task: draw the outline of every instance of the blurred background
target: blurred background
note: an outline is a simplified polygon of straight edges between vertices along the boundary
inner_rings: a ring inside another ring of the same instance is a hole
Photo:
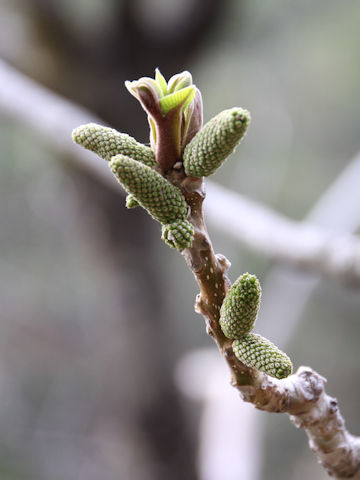
[[[122,191],[101,176],[107,165],[97,158],[93,169],[78,161],[71,146],[71,130],[80,123],[101,120],[143,142],[149,142],[146,116],[124,87],[124,81],[152,75],[157,66],[166,77],[188,69],[203,95],[205,122],[221,110],[237,105],[249,109],[253,119],[247,138],[212,180],[295,221],[307,221],[335,231],[358,233],[360,224],[359,177],[345,169],[359,163],[360,139],[360,3],[328,0],[294,2],[245,0],[4,0],[0,1],[0,249],[0,480],[193,480],[276,480],[322,479],[327,478],[310,451],[304,431],[296,431],[286,415],[269,415],[244,405],[228,384],[228,376],[199,316],[192,309],[198,289],[181,256],[160,241],[160,227],[141,209],[126,211]],[[358,356],[360,299],[358,286],[310,268],[304,269],[277,260],[224,232],[212,221],[209,227],[215,250],[231,260],[231,280],[246,270],[257,274],[263,284],[263,305],[257,329],[287,351],[296,367],[308,364],[328,379],[327,392],[338,399],[350,432],[360,435],[359,400],[360,393]]]

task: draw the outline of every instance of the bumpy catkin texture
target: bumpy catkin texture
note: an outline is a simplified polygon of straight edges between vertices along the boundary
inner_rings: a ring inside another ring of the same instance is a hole
[[[172,223],[176,221],[185,219],[187,212],[187,204],[184,197],[178,188],[173,185],[158,173],[149,167],[130,158],[123,155],[118,155],[113,157],[110,163],[111,170],[128,193],[133,195],[140,205],[147,210],[151,216],[163,224]]]
[[[248,111],[237,107],[223,111],[209,121],[194,137],[185,148],[183,156],[184,167],[187,174],[197,177],[208,176],[217,170],[234,149],[245,134],[250,121],[250,115]]]
[[[122,154],[132,158],[150,167],[156,165],[155,155],[152,149],[143,145],[128,135],[117,131],[111,128],[102,126],[91,122],[90,124],[82,125],[76,128],[73,132],[73,140],[85,148],[94,152],[104,159],[110,161],[112,157],[118,154]]]
[[[194,227],[189,221],[185,220],[179,220],[170,224],[163,225],[162,232],[162,239],[172,248],[176,248],[180,251],[191,246],[194,236]]]
[[[132,194],[128,194],[126,198],[126,208],[130,209],[135,208],[139,206],[139,204],[135,197]]]
[[[248,273],[245,273],[236,280],[228,292],[225,298],[220,311],[220,324],[223,332],[228,338],[237,339],[250,332],[253,328],[259,311],[261,295],[261,286],[256,276]]]
[[[236,356],[241,362],[250,367],[261,371],[269,375],[280,379],[289,376],[292,372],[292,365],[291,361],[287,355],[276,347],[272,342],[257,334],[247,334],[240,339],[234,340],[232,347]]]

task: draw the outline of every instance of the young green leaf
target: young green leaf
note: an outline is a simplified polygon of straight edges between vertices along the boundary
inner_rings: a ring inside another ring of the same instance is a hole
[[[187,71],[182,71],[184,72],[175,75],[171,77],[168,83],[168,93],[172,93],[177,90],[187,87],[192,84],[192,77],[191,73]]]
[[[158,68],[156,68],[155,73],[155,79],[159,86],[161,90],[163,96],[167,95],[167,83],[164,77]]]
[[[177,91],[160,99],[160,105],[163,115],[166,115],[169,111],[178,106],[182,104],[182,109],[184,109],[190,104],[193,99],[195,95],[196,87],[192,85]]]

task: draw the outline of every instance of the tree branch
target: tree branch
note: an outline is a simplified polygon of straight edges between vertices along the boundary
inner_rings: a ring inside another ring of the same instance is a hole
[[[177,172],[168,180],[180,187],[191,209],[188,219],[195,226],[195,237],[192,247],[181,251],[199,286],[200,292],[196,299],[195,310],[203,315],[206,323],[207,333],[213,338],[229,367],[232,385],[238,389],[244,401],[252,403],[258,409],[270,412],[288,413],[295,426],[303,428],[308,436],[310,447],[328,474],[338,479],[349,478],[360,480],[360,438],[352,436],[346,429],[344,420],[337,406],[337,400],[327,395],[324,388],[325,379],[309,367],[300,367],[295,374],[281,380],[274,379],[241,363],[236,357],[232,348],[232,341],[224,335],[219,324],[220,310],[224,298],[231,284],[226,274],[230,264],[225,257],[214,253],[206,228],[202,211],[202,206],[205,196],[201,180],[183,176]]]
[[[360,243],[358,237],[345,231],[341,232],[338,228],[320,227],[307,222],[297,222],[287,218],[267,207],[229,190],[212,182],[207,182],[208,196],[205,209],[207,216],[213,225],[258,253],[292,265],[338,278],[350,283],[360,284]],[[360,154],[352,162],[354,169],[360,170]],[[354,205],[358,205],[355,199]]]
[[[303,428],[308,436],[310,448],[315,454],[322,465],[330,475],[338,479],[347,478],[360,479],[360,438],[352,435],[346,430],[345,423],[338,408],[337,400],[326,394],[324,386],[326,380],[316,372],[309,367],[300,367],[296,373],[283,380],[271,379],[263,374],[258,374],[251,385],[234,384],[239,390],[244,400],[252,403],[259,409],[270,412],[288,413],[294,425],[299,428]]]
[[[293,221],[263,205],[255,202],[207,180],[207,188],[210,193],[207,203],[207,214],[214,227],[222,230],[250,248],[271,258],[334,277],[360,284],[360,242],[357,236],[323,229],[301,222]],[[108,170],[104,168],[95,155],[73,145],[69,133],[74,128],[80,124],[92,122],[104,123],[93,114],[43,87],[0,60],[0,114],[11,118],[35,132],[62,155],[67,155],[110,187],[118,189],[117,184]]]
[[[310,446],[327,472],[338,479],[347,478],[360,479],[360,439],[349,434],[346,429],[344,421],[338,409],[336,400],[326,394],[324,388],[325,379],[308,367],[301,367],[296,374],[282,380],[275,380],[242,364],[235,356],[231,347],[232,341],[224,336],[219,324],[220,307],[231,284],[226,274],[230,264],[223,255],[215,255],[204,221],[202,207],[205,196],[202,180],[184,176],[184,171],[173,171],[168,179],[180,188],[190,206],[189,220],[195,227],[195,237],[192,247],[185,249],[182,253],[200,288],[196,303],[196,311],[204,316],[208,334],[212,336],[230,369],[232,385],[239,390],[244,400],[253,404],[259,409],[270,412],[288,413],[296,426],[304,428],[309,438]],[[0,109],[38,132],[64,153],[73,152],[67,137],[71,128],[83,122],[89,114],[45,90],[4,64],[0,62]],[[325,232],[296,224],[265,208],[244,200],[234,194],[223,191],[221,215],[217,215],[214,204],[210,210],[219,222],[226,210],[225,197],[233,212],[236,204],[236,215],[231,215],[231,222],[240,217],[244,225],[245,219],[251,219],[251,225],[265,224],[272,235],[265,237],[271,244],[287,245],[287,254],[277,253],[278,257],[294,262],[294,250],[300,249],[295,257],[298,264],[306,264],[311,257],[311,267],[337,276],[346,269],[350,279],[359,279],[359,243],[354,237],[348,237],[346,241],[354,244],[352,261],[356,262],[356,270],[345,268],[347,264],[343,262],[338,270],[334,267],[325,270],[324,265],[329,262],[329,258],[320,263],[315,261],[314,252],[326,257],[327,251],[326,246],[333,237]],[[266,250],[260,240],[265,234],[260,226],[251,230],[253,236],[248,245],[258,244]],[[94,161],[90,168],[105,180],[101,164],[97,167]],[[84,155],[77,152],[75,158],[83,164],[87,165]],[[212,197],[216,199],[216,187],[209,182]],[[242,235],[248,235],[249,224],[245,224]],[[307,248],[301,250],[300,234]],[[245,215],[238,215],[242,208]]]

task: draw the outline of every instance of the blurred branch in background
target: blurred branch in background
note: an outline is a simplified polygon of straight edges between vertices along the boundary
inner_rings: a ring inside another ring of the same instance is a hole
[[[326,217],[329,222],[322,222],[323,217],[321,213],[309,216],[302,222],[293,221],[265,206],[248,199],[241,195],[211,182],[207,183],[208,196],[206,206],[208,219],[215,226],[255,251],[272,259],[315,272],[323,273],[329,276],[350,282],[359,283],[360,279],[360,242],[359,238],[346,232],[356,231],[358,225],[358,206],[360,202],[360,191],[357,186],[360,175],[360,153],[351,162],[322,199],[322,203],[326,203],[328,213]],[[342,221],[341,225],[333,223],[332,222]]]
[[[360,172],[360,155],[357,155],[344,171],[324,201],[330,202],[330,217],[343,220],[341,224],[333,225],[329,222],[315,226],[317,217],[309,217],[303,222],[293,221],[267,207],[207,180],[207,189],[210,194],[207,199],[206,206],[208,219],[213,225],[254,250],[275,260],[288,263],[315,272],[322,273],[349,282],[360,283],[360,242],[358,237],[344,232],[356,230],[357,223],[350,220],[355,218],[353,214],[360,202],[360,191],[355,184]],[[90,171],[112,188],[118,188],[108,169],[104,167],[95,155],[77,148],[71,143],[70,131],[79,124],[91,122],[105,124],[93,114],[43,87],[0,60],[0,114],[9,116],[37,133],[53,148],[77,162],[83,168]],[[338,195],[343,199],[340,203]]]
[[[100,122],[96,115],[42,86],[37,82],[22,74],[0,59],[0,115],[9,117],[29,129],[62,156],[75,160],[79,166],[94,174],[96,178],[102,179],[109,185],[116,187],[116,183],[108,170],[103,168],[103,166],[94,155],[90,155],[85,151],[76,147],[69,136],[71,129],[83,122]]]
[[[336,232],[350,232],[339,236],[334,233],[333,242],[326,244],[323,237],[323,250],[319,249],[318,258],[314,249],[313,253],[314,264],[319,262],[333,271],[334,275],[358,281],[358,275],[353,273],[359,272],[359,241],[349,233],[358,231],[360,224],[360,191],[359,187],[360,169],[360,152],[348,165],[323,195],[319,199],[304,220],[321,228]],[[321,281],[321,277],[314,271],[309,275],[300,277],[295,270],[280,266],[274,266],[268,273],[264,286],[266,294],[263,299],[263,318],[278,318],[277,322],[270,326],[266,321],[262,322],[263,329],[268,335],[270,330],[279,339],[279,343],[284,347],[289,343],[300,321],[304,310],[310,299],[312,294]],[[281,291],[283,300],[279,306],[278,299]],[[329,263],[323,264],[324,259]]]

